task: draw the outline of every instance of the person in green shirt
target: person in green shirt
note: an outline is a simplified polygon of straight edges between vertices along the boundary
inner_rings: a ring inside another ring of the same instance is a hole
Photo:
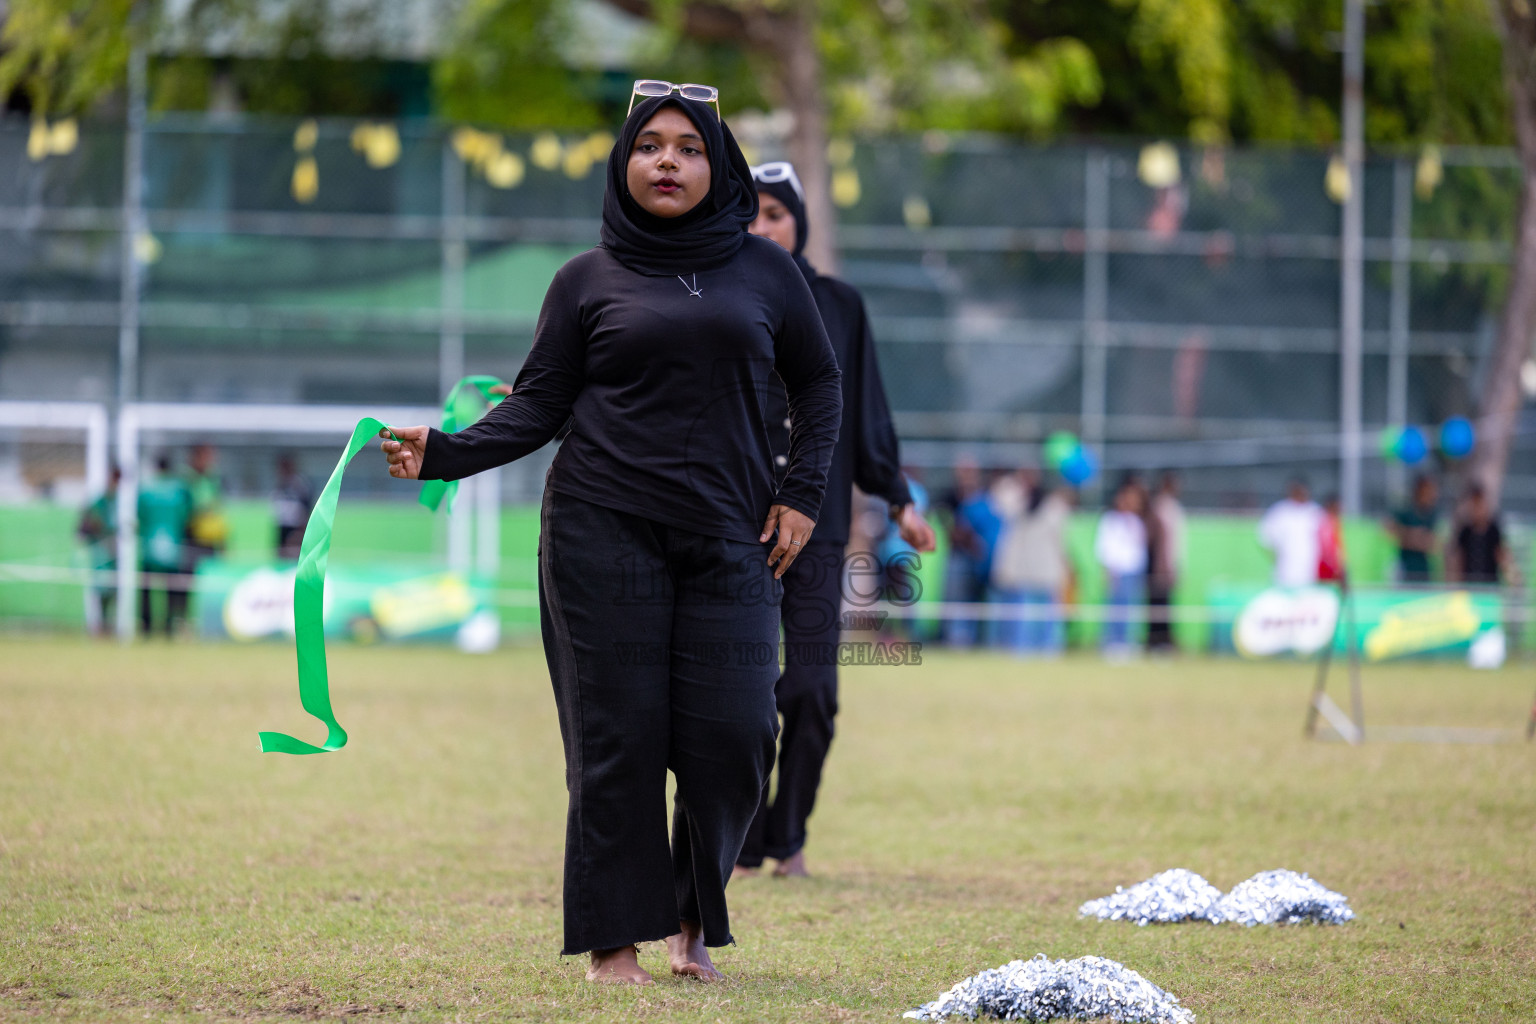
[[[191,450],[185,482],[192,503],[187,538],[189,546],[186,568],[189,573],[195,571],[197,562],[205,557],[222,552],[227,542],[228,526],[222,503],[223,497],[223,482],[216,468],[216,451],[212,445],[200,442]]]
[[[93,574],[109,573],[117,567],[117,499],[121,473],[117,466],[110,467],[106,490],[83,511],[77,527],[77,536],[84,542],[86,564]],[[116,592],[114,584],[95,574],[86,587],[88,627],[98,635],[108,635],[112,629]]]
[[[185,550],[192,510],[192,496],[185,482],[170,473],[170,460],[163,455],[156,459],[156,475],[141,484],[137,502],[138,538],[141,571],[151,576],[141,586],[139,611],[142,630],[147,635],[153,631],[154,592],[163,591],[166,596],[165,634],[171,637],[177,623],[186,616],[188,589],[180,579],[185,569]],[[166,574],[175,578],[165,581]]]
[[[1431,580],[1430,554],[1436,547],[1436,528],[1438,520],[1438,488],[1434,479],[1427,474],[1420,474],[1414,480],[1411,505],[1395,510],[1384,525],[1398,546],[1398,564],[1400,581],[1407,583],[1425,583]]]

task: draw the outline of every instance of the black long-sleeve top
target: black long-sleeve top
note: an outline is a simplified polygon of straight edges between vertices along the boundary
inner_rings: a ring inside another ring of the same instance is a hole
[[[839,437],[828,478],[827,489],[815,535],[817,540],[846,543],[849,538],[852,507],[851,484],[896,506],[905,505],[913,499],[900,467],[899,446],[879,369],[866,307],[858,291],[843,281],[812,273],[810,286],[842,374],[842,417]],[[775,461],[782,467],[791,463],[791,438],[796,420],[779,388],[768,413]]]
[[[420,478],[455,480],[524,456],[550,441],[569,419],[571,428],[553,462],[546,484],[559,492],[710,536],[756,544],[770,505],[779,502],[816,519],[820,512],[841,416],[840,372],[810,290],[788,254],[772,242],[749,236],[736,256],[723,266],[683,278],[650,276],[628,269],[603,248],[590,250],[565,263],[546,292],[533,344],[509,395],[474,425],[452,434],[430,430]],[[786,390],[794,424],[787,451],[787,469],[777,487],[764,412],[769,390]]]

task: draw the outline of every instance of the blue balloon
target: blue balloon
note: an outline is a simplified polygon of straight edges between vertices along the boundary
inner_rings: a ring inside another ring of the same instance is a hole
[[[1470,454],[1475,446],[1476,435],[1474,425],[1464,417],[1452,417],[1441,425],[1439,435],[1439,448],[1446,456],[1453,459],[1461,459]]]
[[[1060,464],[1059,471],[1065,480],[1073,486],[1080,487],[1095,475],[1098,468],[1097,461],[1091,450],[1079,444]]]
[[[1399,459],[1406,464],[1413,465],[1422,461],[1429,453],[1429,443],[1423,431],[1415,426],[1407,426],[1402,430],[1394,449]]]

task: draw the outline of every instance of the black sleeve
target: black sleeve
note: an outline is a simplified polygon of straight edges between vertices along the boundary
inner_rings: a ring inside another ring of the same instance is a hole
[[[512,392],[476,423],[449,435],[433,427],[429,432],[420,478],[424,480],[457,480],[513,461],[547,444],[568,419],[573,404],[584,383],[585,343],[578,306],[563,273],[557,274],[545,296],[536,327],[533,345],[517,376]]]
[[[864,492],[881,497],[890,505],[904,506],[913,500],[900,466],[899,445],[879,370],[875,346],[865,305],[857,292],[849,288],[849,297],[857,306],[857,335],[853,349],[856,354],[852,371],[858,374],[855,384],[859,398],[857,437],[845,440],[854,444],[854,482]]]
[[[839,433],[842,405],[841,374],[813,297],[801,273],[786,258],[785,292],[779,331],[775,339],[775,369],[785,385],[791,422],[788,464],[774,500],[816,520],[825,493],[827,477]]]

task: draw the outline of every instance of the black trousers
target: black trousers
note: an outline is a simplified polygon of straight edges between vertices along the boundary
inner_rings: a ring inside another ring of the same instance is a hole
[[[1167,582],[1149,580],[1146,595],[1146,603],[1148,610],[1148,621],[1145,645],[1148,650],[1167,650],[1175,647],[1170,616],[1172,585]]]
[[[807,839],[807,821],[813,810],[825,762],[834,734],[834,720],[838,710],[837,648],[839,633],[843,544],[817,541],[814,536],[783,578],[784,670],[775,687],[777,709],[783,718],[778,757],[777,785],[771,799],[765,784],[757,812],[737,864],[757,868],[767,856],[782,860],[802,850]]]
[[[709,947],[733,942],[724,890],[773,761],[776,724],[773,699],[781,586],[766,563],[768,547],[705,536],[545,489],[539,549],[541,624],[564,743],[569,800],[565,857],[563,954],[574,954],[664,938],[679,931],[680,920],[698,921]],[[668,769],[677,781],[670,845],[665,790]]]

